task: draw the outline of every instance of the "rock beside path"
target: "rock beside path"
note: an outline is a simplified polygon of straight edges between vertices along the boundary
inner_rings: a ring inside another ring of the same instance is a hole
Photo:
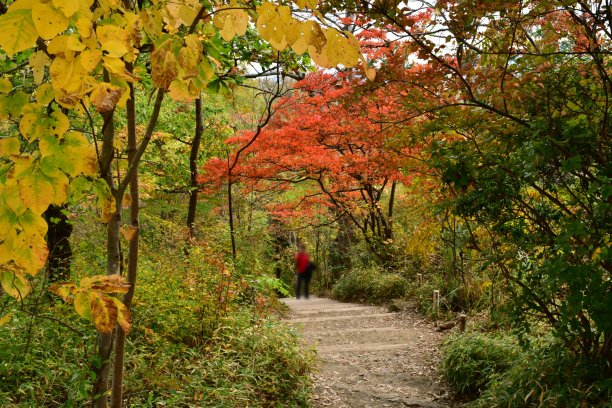
[[[447,398],[448,392],[439,377],[437,369],[439,358],[438,350],[443,334],[436,331],[434,327],[412,311],[391,313],[385,308],[338,302],[324,298],[312,297],[308,300],[282,299],[290,309],[286,322],[298,328],[307,342],[316,347],[320,361],[318,372],[314,373],[313,407],[355,408],[402,407],[441,408],[454,406]]]

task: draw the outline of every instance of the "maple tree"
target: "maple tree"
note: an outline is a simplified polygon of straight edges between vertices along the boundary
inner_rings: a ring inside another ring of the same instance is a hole
[[[392,238],[392,216],[395,186],[403,177],[400,171],[400,157],[384,147],[391,131],[383,127],[390,119],[397,107],[393,105],[393,99],[387,99],[383,105],[380,95],[372,104],[367,100],[371,95],[360,98],[352,94],[351,86],[364,82],[365,78],[352,72],[338,73],[318,72],[307,76],[295,85],[290,95],[282,98],[275,106],[275,115],[268,126],[257,131],[257,140],[253,143],[254,132],[245,131],[227,141],[235,150],[228,159],[233,165],[229,174],[225,169],[224,159],[210,160],[205,167],[205,174],[199,181],[218,185],[241,182],[248,189],[265,188],[264,184],[271,184],[277,189],[284,189],[283,184],[310,181],[317,186],[295,210],[303,213],[317,204],[335,208],[336,215],[349,217],[373,248]],[[386,191],[391,191],[386,211],[380,207]],[[280,207],[272,212],[281,217]]]

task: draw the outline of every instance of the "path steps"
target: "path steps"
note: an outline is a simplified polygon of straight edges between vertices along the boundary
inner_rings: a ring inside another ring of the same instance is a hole
[[[345,408],[411,407],[418,408],[443,408],[450,407],[440,396],[444,391],[437,377],[437,344],[441,337],[431,326],[415,315],[408,319],[405,314],[389,313],[385,308],[338,302],[324,298],[311,297],[310,299],[283,299],[283,303],[288,306],[289,312],[285,321],[299,329],[307,342],[316,348],[320,362],[319,371],[315,373],[312,406],[316,408],[324,407]]]

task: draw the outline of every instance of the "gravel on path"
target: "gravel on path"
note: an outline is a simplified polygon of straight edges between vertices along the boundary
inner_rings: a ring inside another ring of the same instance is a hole
[[[319,360],[318,371],[313,374],[314,387],[311,407],[356,408],[403,408],[407,407],[422,408],[445,408],[454,406],[449,397],[449,392],[441,379],[437,368],[439,361],[439,348],[443,335],[435,330],[432,324],[416,313],[409,311],[390,313],[385,308],[338,302],[324,298],[312,297],[308,299],[282,299],[289,309],[286,322],[298,328],[306,342],[317,349]]]

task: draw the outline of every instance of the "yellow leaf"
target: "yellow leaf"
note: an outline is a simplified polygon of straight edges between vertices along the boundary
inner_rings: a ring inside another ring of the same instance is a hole
[[[220,34],[224,40],[229,41],[236,35],[245,35],[249,21],[248,13],[243,9],[237,9],[232,4],[228,9],[222,8],[217,11],[213,19],[213,22],[216,27],[220,29]]]
[[[95,50],[85,49],[80,55],[80,62],[84,69],[88,72],[92,71],[95,69],[102,58],[102,52],[99,50]]]
[[[66,37],[66,49],[72,51],[79,51],[77,52],[83,51],[86,47],[77,34],[72,34],[67,36]]]
[[[51,84],[46,83],[41,85],[37,88],[35,93],[36,99],[39,105],[46,107],[54,98],[54,92]]]
[[[53,5],[63,13],[65,17],[70,17],[78,11],[80,7],[78,0],[53,0]]]
[[[50,74],[52,82],[53,88],[56,90],[60,89],[69,84],[72,78],[72,74],[74,69],[74,59],[69,60],[64,58],[59,57],[54,59],[51,65],[50,70]]]
[[[71,301],[70,296],[76,293],[76,286],[71,281],[67,283],[54,283],[49,287],[49,291],[55,294],[60,297],[65,301]]]
[[[115,304],[118,311],[117,322],[123,331],[128,334],[130,330],[130,313],[126,306],[117,298],[111,298]]]
[[[194,8],[190,6],[185,5],[181,5],[179,9],[179,16],[183,23],[188,26],[191,25],[197,14],[197,10]]]
[[[126,283],[125,279],[123,276],[115,274],[116,275],[97,275],[81,279],[81,281],[79,285],[81,289],[90,289],[108,293],[127,293],[130,285]]]
[[[38,3],[33,6],[32,11],[32,17],[35,27],[42,39],[49,40],[61,33],[68,27],[69,21],[67,17],[59,10],[48,3]]]
[[[129,31],[120,27],[114,25],[109,24],[105,25],[97,26],[96,32],[99,43],[100,42],[102,51],[107,51],[110,56],[119,58],[130,52],[134,51],[130,42],[131,36]]]
[[[24,213],[27,209],[20,196],[19,191],[19,186],[11,179],[12,183],[8,183],[5,187],[6,201],[8,208],[18,216]]]
[[[157,46],[151,54],[152,77],[154,85],[162,89],[167,90],[171,83],[178,76],[177,60],[172,50],[172,39],[167,39]]]
[[[39,171],[37,172],[33,172],[22,178],[18,181],[19,189],[19,194],[25,206],[33,211],[38,215],[42,214],[47,208],[53,199],[54,193],[53,187],[47,178]]]
[[[78,290],[74,297],[74,307],[77,313],[83,318],[90,321],[92,320],[91,310],[90,291],[88,290]]]
[[[94,147],[88,141],[82,133],[71,131],[66,133],[60,146],[62,151],[60,166],[69,176],[74,177],[82,173],[86,175],[94,175],[97,167],[97,157]]]
[[[16,53],[30,48],[34,46],[38,38],[38,34],[32,18],[32,13],[31,9],[22,8],[16,7],[23,2],[19,0],[9,7],[9,11],[0,17],[0,47],[11,57]]]
[[[22,228],[22,234],[26,234],[25,235],[26,242],[32,239],[40,238],[44,238],[47,232],[48,228],[47,223],[44,218],[40,215],[35,214],[32,210],[29,209],[25,212],[19,218],[19,222]]]
[[[1,317],[0,318],[0,327],[4,326],[5,325],[12,320],[13,313],[9,313]]]
[[[128,241],[132,241],[136,235],[139,229],[138,228],[131,225],[130,224],[127,228],[123,227],[120,228],[120,231],[124,238]]]
[[[258,31],[262,37],[272,45],[276,49],[280,51],[287,47],[287,43],[286,34],[288,30],[293,24],[294,19],[292,18],[290,9],[286,6],[277,6],[268,2],[264,2],[262,5],[257,7],[258,17],[256,24]]]
[[[20,153],[20,143],[17,137],[5,137],[0,139],[0,156],[18,156]]]
[[[118,318],[118,310],[113,299],[96,291],[90,291],[91,313],[96,328],[99,332],[108,334],[112,333]]]
[[[34,82],[38,85],[42,83],[44,78],[44,67],[50,64],[51,61],[45,53],[41,51],[38,51],[30,56],[29,60],[29,64],[32,70],[33,74]]]
[[[54,177],[52,181],[53,181],[52,185],[54,190],[54,195],[52,199],[52,204],[58,205],[62,205],[66,202],[68,197],[69,181],[68,177],[64,173],[60,173]]]
[[[130,82],[134,82],[135,78],[132,74],[127,71],[125,65],[124,61],[122,59],[108,56],[103,57],[104,62],[104,66],[113,76],[121,78],[126,80]]]
[[[80,16],[75,23],[75,25],[78,31],[80,36],[85,39],[90,38],[93,30],[92,29],[92,22],[90,18],[81,17]]]
[[[185,102],[189,102],[194,100],[197,95],[192,95],[189,90],[189,88],[185,81],[179,79],[175,79],[170,85],[169,90],[169,94],[171,98],[177,101]]]
[[[26,296],[30,292],[31,288],[26,278],[22,273],[15,271],[6,271],[2,270],[0,273],[0,283],[5,292],[16,299],[20,300]]]
[[[110,222],[111,217],[115,214],[116,210],[116,205],[114,197],[110,195],[103,199],[102,204],[102,212],[101,217],[103,222],[106,223]]]
[[[358,63],[360,55],[358,41],[349,32],[349,35],[353,37],[346,38],[341,33],[334,29],[328,29],[325,34],[327,39],[326,46],[326,55],[332,66],[340,64],[346,67],[350,67],[354,66]]]
[[[153,38],[156,38],[162,35],[163,22],[161,14],[157,10],[151,9],[147,9],[140,12],[140,18],[143,25],[143,28],[146,34]]]
[[[9,78],[1,78],[0,81],[0,94],[3,93],[8,93],[13,90],[13,86]]]
[[[124,88],[118,87],[108,83],[100,83],[92,92],[90,96],[90,101],[99,113],[112,111],[125,90]]]
[[[38,121],[39,117],[36,113],[28,113],[23,116],[20,121],[19,126],[20,131],[22,135],[26,140],[30,141],[34,140],[42,133],[40,130],[40,125]]]
[[[308,21],[300,22],[296,20],[286,34],[287,40],[294,52],[300,55],[304,54],[308,49],[309,45],[317,38],[324,38],[324,34],[318,24],[313,21]]]

